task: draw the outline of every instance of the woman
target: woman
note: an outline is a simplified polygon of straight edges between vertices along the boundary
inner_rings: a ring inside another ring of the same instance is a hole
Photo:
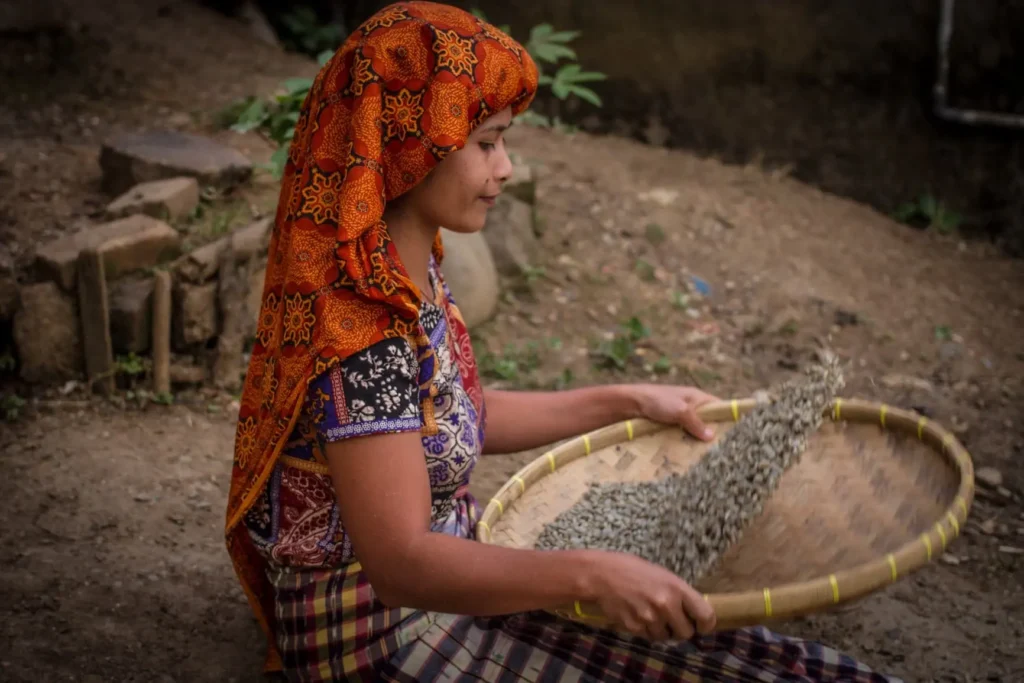
[[[441,275],[440,225],[461,232],[479,231],[511,170],[502,135],[535,95],[538,73],[527,52],[508,36],[460,9],[423,2],[405,2],[382,9],[357,30],[319,74],[298,120],[282,187],[257,334],[240,412],[227,520],[228,547],[243,586],[270,640],[268,670],[281,669],[290,680],[476,681],[775,680],[882,680],[863,666],[819,645],[779,638],[762,629],[704,636],[716,623],[711,608],[691,587],[670,572],[631,555],[594,551],[538,552],[475,543],[476,507],[466,488],[479,455],[527,450],[634,416],[681,424],[700,439],[712,437],[693,410],[711,397],[693,389],[635,385],[528,394],[481,389],[465,325]],[[580,599],[594,600],[634,638],[563,623],[538,610]]]

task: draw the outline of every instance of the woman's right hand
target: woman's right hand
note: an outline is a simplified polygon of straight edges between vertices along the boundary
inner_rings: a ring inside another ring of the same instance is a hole
[[[687,640],[697,633],[708,633],[714,628],[716,621],[713,607],[684,580],[665,568],[631,554],[605,551],[584,551],[587,558],[587,590],[609,619],[629,632],[653,640]]]

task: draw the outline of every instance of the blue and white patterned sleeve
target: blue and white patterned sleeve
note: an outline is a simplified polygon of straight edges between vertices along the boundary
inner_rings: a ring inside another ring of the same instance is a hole
[[[316,423],[319,436],[329,443],[356,436],[421,430],[421,412],[418,400],[418,366],[414,351],[406,341],[399,339],[386,339],[346,359],[316,379],[309,395],[326,398],[321,420]]]

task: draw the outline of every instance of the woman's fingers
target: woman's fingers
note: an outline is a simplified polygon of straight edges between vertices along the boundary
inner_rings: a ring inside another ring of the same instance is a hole
[[[670,639],[670,634],[666,622],[662,615],[652,609],[642,614],[641,617],[646,627],[647,635],[649,639],[657,641]]]
[[[698,633],[704,634],[709,633],[715,628],[716,622],[716,616],[714,610],[708,601],[700,594],[688,585],[684,588],[683,605],[686,612],[694,624]]]
[[[665,618],[671,630],[671,637],[678,640],[686,640],[692,637],[694,633],[694,626],[684,612],[682,602],[680,604],[666,610]]]
[[[679,421],[681,426],[689,433],[698,439],[709,440],[713,438],[714,434],[713,430],[705,424],[697,414],[696,409],[691,405],[687,405],[680,415]]]

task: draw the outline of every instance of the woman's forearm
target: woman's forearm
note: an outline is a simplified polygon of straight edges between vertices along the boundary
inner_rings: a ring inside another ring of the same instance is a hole
[[[580,600],[596,600],[590,577],[589,554],[578,551],[538,551],[506,548],[438,533],[426,533],[402,555],[401,567],[387,582],[374,588],[381,600],[390,606],[474,616],[489,616],[550,608]]]
[[[560,391],[508,391],[485,389],[484,394],[487,407],[487,424],[483,450],[484,454],[500,454],[517,452],[539,447],[634,417],[640,413],[635,393],[626,385],[607,385]]]

